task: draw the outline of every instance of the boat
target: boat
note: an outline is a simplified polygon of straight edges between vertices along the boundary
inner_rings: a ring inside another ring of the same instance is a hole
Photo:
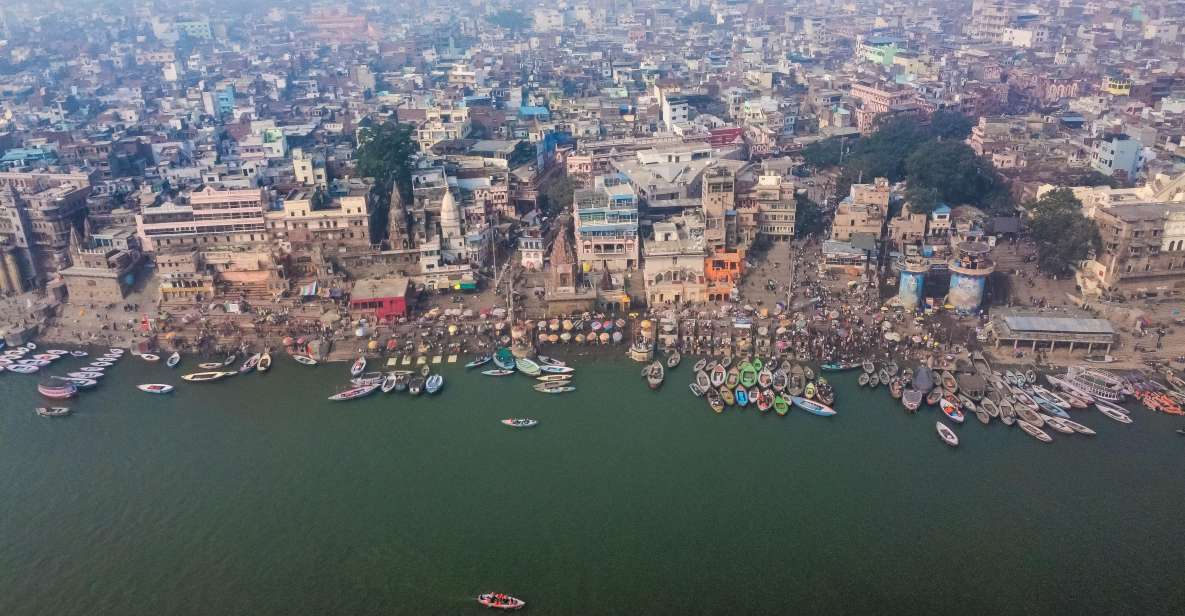
[[[500,377],[514,374],[516,371],[512,370],[497,368],[499,369],[491,369],[480,372],[484,375]]]
[[[704,394],[704,390],[696,383],[690,383],[689,386],[690,391],[697,397],[702,397]]]
[[[964,423],[965,417],[961,410],[947,398],[944,397],[939,400],[939,405],[941,410],[948,418],[957,423]]]
[[[707,364],[708,359],[704,358],[700,358],[702,359],[697,360],[693,366],[693,372],[699,372],[704,370]]]
[[[495,353],[492,360],[498,368],[505,370],[512,370],[516,369],[516,361],[513,355],[509,349],[505,347],[500,347]]]
[[[979,405],[990,417],[1000,417],[1000,408],[989,398],[984,398]]]
[[[665,378],[665,371],[662,362],[656,360],[649,365],[645,376],[649,387],[653,390],[658,389],[662,384]]]
[[[773,375],[767,365],[759,371],[757,377],[757,383],[764,388],[770,388],[773,383]]]
[[[364,397],[373,393],[381,387],[381,384],[373,384],[373,383],[351,388],[340,392],[329,397],[329,401],[348,401]]]
[[[80,369],[80,370],[90,372],[96,372],[101,373],[105,372],[106,366],[98,366],[91,364]]]
[[[237,359],[237,353],[231,353],[223,360],[222,365],[223,367],[227,367],[233,364]]]
[[[166,361],[166,366],[170,368],[174,368],[180,363],[181,357],[179,352],[175,352],[170,355]]]
[[[858,378],[858,385],[863,387],[868,385],[870,381],[870,373],[866,372],[862,372]]]
[[[34,350],[38,347],[35,343],[31,342],[28,342],[23,345],[26,349],[30,350]]]
[[[908,411],[913,412],[917,410],[923,399],[923,394],[919,391],[912,388],[908,388],[903,391],[902,398],[903,405]]]
[[[364,372],[367,364],[366,358],[364,356],[360,356],[355,360],[350,369],[351,376],[356,377]]]
[[[38,366],[19,364],[12,364],[4,367],[5,370],[16,373],[23,374],[31,374],[41,370]]]
[[[835,392],[827,380],[821,376],[816,380],[816,394],[815,399],[825,405],[833,405],[835,398]]]
[[[949,392],[954,393],[958,391],[957,381],[954,376],[950,371],[943,371],[941,374],[941,380],[943,388]]]
[[[722,365],[718,364],[712,369],[710,376],[710,383],[714,388],[718,388],[724,385],[727,375],[726,369]]]
[[[541,355],[537,355],[537,362],[542,366],[546,365],[551,366],[561,367],[567,365],[566,363],[560,360],[553,358],[549,356]]]
[[[257,363],[256,370],[259,372],[266,372],[270,369],[272,361],[271,357],[270,352],[266,351],[260,356],[260,358]]]
[[[1132,420],[1122,407],[1100,400],[1095,400],[1096,409],[1106,416],[1121,423],[1127,424],[1131,424]]]
[[[940,421],[936,422],[936,429],[939,437],[943,442],[952,447],[958,446],[959,440],[956,434],[947,426]]]
[[[51,361],[47,360],[33,359],[22,359],[15,362],[20,365],[25,365],[39,367],[44,367],[50,365]]]
[[[1052,442],[1053,439],[1045,432],[1035,425],[1023,419],[1016,421],[1022,430],[1031,436],[1044,443]]]
[[[960,408],[967,410],[971,412],[977,412],[977,407],[973,400],[972,400],[967,396],[961,393],[956,396],[959,403]]]
[[[862,367],[861,363],[853,362],[844,363],[832,362],[820,365],[820,370],[825,371],[830,371],[834,372],[839,371],[846,371]]]
[[[61,356],[51,353],[34,354],[31,358],[52,363],[54,361],[59,360]]]
[[[803,367],[795,363],[790,370],[790,379],[787,388],[787,393],[793,396],[801,395],[805,380]]]
[[[82,379],[67,377],[55,376],[51,376],[52,379],[64,381],[72,383],[79,389],[90,389],[96,387],[99,381],[92,379]]]
[[[89,371],[83,370],[85,371],[73,372],[67,373],[67,376],[74,378],[87,379],[100,379],[105,375],[101,372]]]
[[[872,374],[869,379],[869,387],[874,388],[874,389],[881,384],[879,375],[875,374]]]
[[[89,355],[86,351],[77,350],[69,352],[71,356],[77,358],[84,358]]]
[[[291,357],[299,363],[310,366],[317,365],[318,361],[309,356],[301,354],[295,354]]]
[[[422,392],[424,387],[425,381],[424,377],[417,375],[412,375],[409,382],[408,389],[408,393],[412,395],[420,395]]]
[[[54,399],[66,399],[74,397],[77,393],[78,389],[73,383],[67,382],[61,382],[59,383],[40,383],[38,386],[38,393],[47,398]]]
[[[220,362],[209,362],[207,363],[202,363],[198,364],[198,368],[205,370],[216,370],[224,366],[224,364]]]
[[[537,426],[539,424],[538,420],[527,418],[509,418],[501,420],[502,424],[510,427],[519,428],[529,428]]]
[[[1045,425],[1053,429],[1058,432],[1065,434],[1073,434],[1075,431],[1069,426],[1063,423],[1064,420],[1062,418],[1046,415],[1041,415]]]
[[[527,604],[523,600],[507,595],[499,593],[484,593],[479,595],[476,599],[478,603],[487,608],[505,610],[518,610],[523,608]]]
[[[749,395],[747,390],[743,387],[738,387],[734,393],[734,397],[736,405],[743,408],[747,406],[749,402]]]
[[[562,394],[576,391],[575,387],[566,385],[549,383],[540,383],[535,386],[534,389],[539,392],[549,394]]]
[[[243,362],[243,363],[238,370],[241,373],[245,373],[250,372],[256,369],[262,357],[262,354],[256,353]]]
[[[976,417],[982,424],[987,425],[990,423],[991,417],[986,411],[981,408],[979,409],[974,409],[973,411]]]
[[[188,374],[181,377],[184,381],[197,383],[204,382],[211,382],[220,380],[239,373],[231,371],[208,371]]]
[[[62,417],[68,415],[70,412],[70,408],[66,407],[38,407],[34,409],[37,415],[44,417]]]
[[[758,376],[758,372],[750,362],[747,361],[740,364],[738,378],[740,385],[746,387],[750,387],[757,383]]]
[[[776,394],[768,390],[764,390],[760,392],[756,402],[759,411],[766,412],[770,410],[776,401],[776,398],[781,394]]]
[[[155,354],[149,353],[140,354],[140,358],[145,361],[151,362],[155,362],[160,360],[160,356]]]
[[[780,392],[784,392],[787,386],[788,380],[786,372],[780,368],[772,373],[772,377],[771,388],[775,391]]]
[[[1069,414],[1052,402],[1042,397],[1036,398],[1036,400],[1038,405],[1041,410],[1050,415],[1060,418],[1069,418]]]
[[[732,365],[732,358],[730,355],[726,355],[719,360],[719,365],[723,366],[727,371]]]
[[[1025,406],[1018,406],[1020,407],[1015,407],[1016,415],[1021,419],[1037,427],[1041,427],[1045,424],[1041,414]]]
[[[516,368],[521,372],[530,376],[535,376],[541,373],[540,365],[528,358],[517,358],[515,361]]]
[[[88,364],[88,367],[99,368],[104,368],[113,366],[114,364],[113,362],[103,361],[95,361]]]
[[[1094,430],[1084,425],[1069,419],[1062,419],[1061,422],[1065,425],[1071,428],[1074,432],[1089,436],[1093,436],[1097,434]]]
[[[735,398],[732,390],[731,390],[726,387],[722,387],[717,390],[719,394],[725,405],[730,406],[735,405]]]
[[[943,396],[943,392],[941,388],[932,388],[928,393],[925,399],[927,404],[933,406],[937,405]]]
[[[443,386],[444,382],[442,375],[438,374],[433,374],[427,378],[424,385],[426,393],[431,395],[438,393]]]
[[[125,353],[125,349],[112,347],[108,349],[108,353],[116,355],[121,355]]]
[[[575,372],[574,368],[568,366],[564,366],[545,364],[540,364],[539,367],[540,371],[544,373],[555,374],[570,374]]]
[[[141,384],[136,387],[141,391],[154,394],[166,394],[174,391],[174,386],[167,384]]]
[[[888,372],[887,368],[881,368],[877,373],[878,378],[882,384],[890,384],[891,377]]]
[[[394,390],[396,383],[396,375],[392,373],[388,373],[381,382],[380,389],[382,393],[386,394]]]
[[[779,394],[775,394],[772,404],[774,411],[780,416],[785,416],[788,412],[791,406],[784,396]]]
[[[1037,380],[1037,376],[1035,371],[1031,369],[1025,371],[1024,376],[1026,380],[1029,384],[1034,384]]]
[[[482,366],[492,361],[492,356],[488,355],[482,355],[466,363],[464,367],[467,369],[470,369]]]
[[[431,367],[427,364],[422,364],[419,370],[420,375],[426,379],[431,373]]]
[[[555,382],[566,383],[571,381],[572,377],[570,374],[549,374],[545,375],[542,375],[535,377],[538,382]]]
[[[810,399],[814,398],[816,393],[816,387],[814,381],[807,383],[804,389],[803,397]]]
[[[740,382],[740,371],[736,366],[732,366],[729,370],[725,380],[725,387],[731,390],[735,389]]]
[[[725,405],[721,397],[716,389],[710,389],[704,392],[710,406],[714,412],[719,413],[723,411]]]
[[[711,380],[707,373],[701,371],[697,371],[695,378],[695,384],[699,386],[701,390],[705,391],[711,387]]]
[[[794,405],[807,412],[820,416],[832,416],[836,414],[835,410],[828,406],[818,402],[802,397],[791,397],[791,401]]]
[[[673,351],[667,358],[666,363],[667,369],[673,369],[678,366],[681,361],[681,355],[678,351]]]
[[[891,397],[895,399],[899,399],[903,396],[904,387],[900,380],[896,379],[891,379],[889,382],[889,388]]]
[[[873,361],[865,359],[861,364],[863,372],[870,375],[876,371],[875,363]]]

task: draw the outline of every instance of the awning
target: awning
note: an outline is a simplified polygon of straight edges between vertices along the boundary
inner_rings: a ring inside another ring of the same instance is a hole
[[[477,288],[476,282],[461,282],[453,284],[453,290],[476,290]]]
[[[315,281],[309,284],[301,286],[300,290],[300,294],[302,297],[313,296],[317,295],[318,283]]]

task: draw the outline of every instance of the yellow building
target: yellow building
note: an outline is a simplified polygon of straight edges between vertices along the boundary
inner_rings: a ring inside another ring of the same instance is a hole
[[[1101,91],[1117,96],[1127,96],[1131,94],[1132,85],[1132,81],[1126,77],[1119,75],[1108,75],[1103,78],[1101,86]]]

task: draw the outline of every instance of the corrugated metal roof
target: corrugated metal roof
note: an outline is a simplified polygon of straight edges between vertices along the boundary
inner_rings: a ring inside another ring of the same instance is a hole
[[[1083,334],[1115,334],[1114,329],[1110,322],[1104,319],[1060,317],[1010,316],[1004,318],[1005,324],[1014,331],[1031,331]]]

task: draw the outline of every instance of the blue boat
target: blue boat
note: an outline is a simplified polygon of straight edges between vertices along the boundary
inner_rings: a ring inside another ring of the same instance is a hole
[[[1038,405],[1045,412],[1056,417],[1067,419],[1071,419],[1070,415],[1057,405],[1042,396],[1032,396]]]
[[[508,348],[502,347],[504,348],[499,348],[492,358],[494,363],[501,369],[506,370],[516,370],[516,363],[515,358]]]
[[[805,398],[796,396],[792,396],[791,401],[793,405],[807,412],[820,416],[831,416],[836,415],[836,411],[830,407],[821,403]]]
[[[833,372],[853,370],[860,367],[861,363],[829,363],[820,365],[820,370]]]
[[[734,397],[735,401],[738,406],[743,407],[747,406],[749,399],[747,391],[742,387],[737,387],[734,393]]]

